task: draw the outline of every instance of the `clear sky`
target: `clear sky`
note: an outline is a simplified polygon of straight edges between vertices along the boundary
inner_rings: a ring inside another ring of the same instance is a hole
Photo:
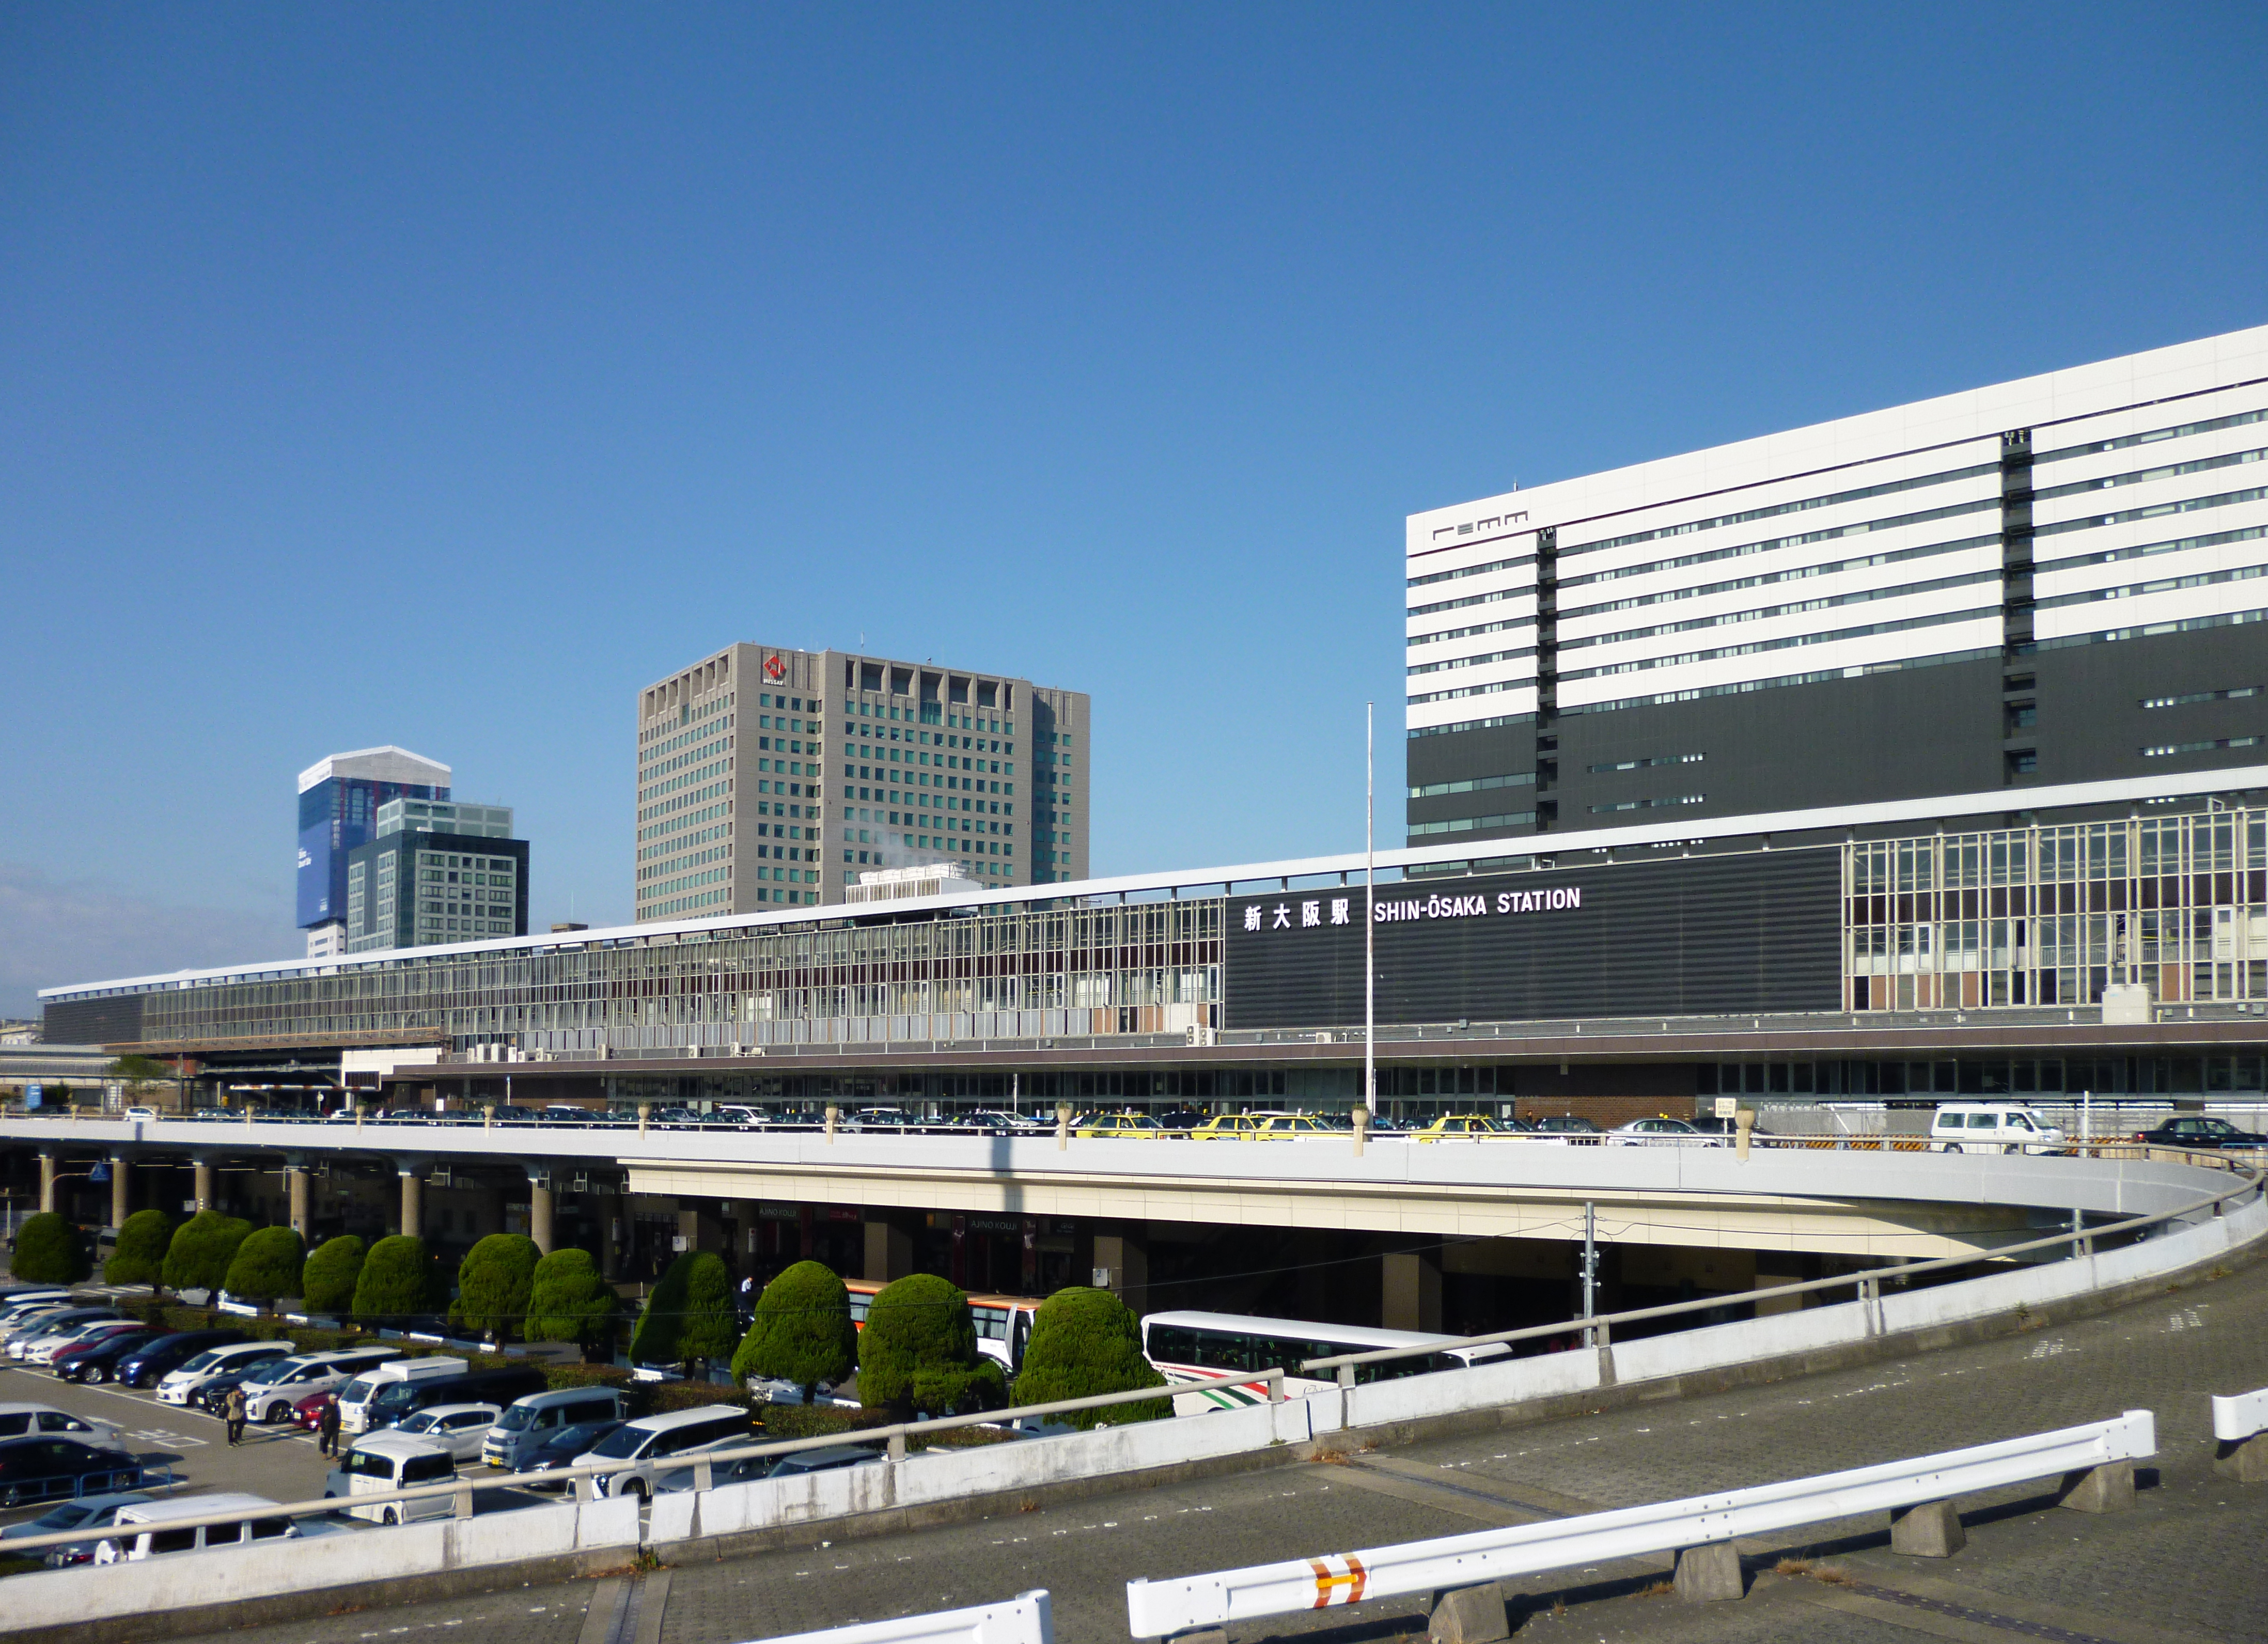
[[[1351,849],[1362,837],[1362,704],[1379,702],[1382,837],[1400,820],[1401,518],[1413,510],[2268,321],[2268,11],[2257,4],[2009,7],[258,6],[220,4],[0,10],[0,1014],[28,1011],[34,985],[301,952],[291,919],[295,773],[326,753],[392,741],[454,765],[460,797],[511,802],[533,847],[533,918],[626,919],[632,889],[633,693],[732,640],[956,659],[1094,694],[1093,864],[1101,874]]]

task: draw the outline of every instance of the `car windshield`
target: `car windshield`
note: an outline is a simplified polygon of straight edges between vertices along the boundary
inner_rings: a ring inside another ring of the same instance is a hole
[[[378,1383],[374,1378],[365,1376],[356,1378],[341,1390],[338,1396],[342,1403],[359,1404],[366,1401]]]
[[[515,1405],[505,1410],[495,1424],[498,1429],[506,1432],[517,1432],[526,1430],[534,1423],[540,1412],[532,1407]]]
[[[403,1420],[399,1426],[399,1430],[405,1433],[413,1434],[427,1431],[434,1425],[435,1417],[429,1412],[421,1412]]]
[[[73,1503],[55,1509],[33,1522],[31,1528],[44,1530],[65,1530],[77,1528],[100,1511],[106,1510]]]
[[[180,1368],[186,1372],[195,1372],[210,1368],[219,1360],[220,1355],[217,1350],[210,1350],[197,1354],[187,1361]]]
[[[619,1429],[594,1447],[593,1453],[608,1458],[632,1457],[651,1436],[650,1431],[627,1427]]]

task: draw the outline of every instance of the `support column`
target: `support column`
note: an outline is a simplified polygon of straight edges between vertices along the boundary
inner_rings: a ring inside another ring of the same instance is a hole
[[[622,1213],[623,1203],[622,1195],[610,1192],[594,1196],[599,1205],[600,1242],[599,1262],[601,1278],[611,1283],[618,1279],[621,1272],[619,1243],[616,1234],[617,1223]]]
[[[111,1185],[110,1226],[114,1228],[121,1227],[130,1213],[130,1159],[121,1152],[110,1157]]]
[[[867,1220],[864,1226],[865,1242],[863,1276],[868,1281],[887,1283],[913,1272],[914,1241],[911,1228],[902,1216],[892,1215],[882,1220]]]
[[[1441,1328],[1442,1279],[1437,1250],[1388,1253],[1381,1257],[1381,1324],[1384,1329],[1438,1333]]]
[[[1096,1286],[1108,1290],[1138,1315],[1146,1309],[1148,1287],[1146,1229],[1139,1223],[1116,1225],[1107,1231],[1098,1230],[1094,1238],[1092,1263]]]
[[[401,1184],[400,1232],[405,1236],[422,1237],[424,1161],[397,1161],[397,1171]]]
[[[555,1227],[555,1195],[549,1168],[530,1166],[527,1169],[530,1190],[530,1237],[542,1254],[549,1255],[554,1248]]]
[[[305,1242],[312,1243],[312,1223],[310,1181],[311,1174],[304,1159],[287,1157],[285,1167],[289,1224]]]
[[[42,1213],[53,1213],[56,1208],[56,1184],[58,1156],[54,1151],[42,1151],[40,1154],[40,1207]]]
[[[195,1211],[200,1213],[214,1208],[214,1171],[210,1155],[199,1154],[193,1157],[194,1176],[193,1193]]]

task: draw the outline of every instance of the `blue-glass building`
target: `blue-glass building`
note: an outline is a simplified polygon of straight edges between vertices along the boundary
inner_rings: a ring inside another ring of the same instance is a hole
[[[391,745],[330,756],[300,773],[297,868],[297,925],[309,932],[309,955],[342,950],[347,900],[347,855],[374,836],[379,807],[394,800],[449,800],[452,768]]]

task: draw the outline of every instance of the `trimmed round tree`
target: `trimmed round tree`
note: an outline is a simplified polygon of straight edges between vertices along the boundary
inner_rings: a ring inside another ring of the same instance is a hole
[[[818,1384],[843,1382],[858,1364],[858,1333],[850,1316],[847,1289],[840,1277],[818,1261],[801,1261],[791,1266],[768,1285],[756,1303],[752,1321],[732,1360],[732,1374],[743,1387],[753,1376],[776,1379],[798,1384],[807,1404],[814,1399]]]
[[[1049,1297],[1037,1310],[1021,1370],[1013,1387],[1013,1401],[1020,1407],[1166,1385],[1166,1379],[1145,1360],[1135,1316],[1120,1299],[1105,1290],[1070,1286]],[[1081,1428],[1160,1419],[1172,1414],[1170,1397],[1071,1413],[1058,1419]]]
[[[379,1323],[425,1314],[430,1310],[431,1274],[429,1255],[422,1237],[393,1235],[377,1241],[368,1250],[357,1280],[352,1304],[353,1316],[368,1323]]]
[[[974,1323],[965,1294],[944,1278],[917,1273],[891,1283],[874,1298],[858,1339],[858,1389],[861,1403],[868,1408],[889,1408],[903,1416],[916,1410],[945,1415],[998,1404],[1005,1396],[1000,1368],[979,1354]]]
[[[175,1292],[195,1288],[214,1294],[225,1286],[228,1271],[240,1244],[254,1231],[251,1222],[209,1209],[197,1213],[174,1229],[162,1267],[162,1283]]]
[[[357,1279],[364,1264],[365,1248],[363,1239],[347,1234],[327,1240],[308,1257],[302,1273],[302,1298],[309,1313],[330,1316],[344,1315],[351,1309]]]
[[[678,1344],[683,1325],[687,1270],[693,1253],[679,1255],[663,1273],[648,1296],[633,1328],[628,1353],[632,1365],[679,1363]]]
[[[129,1215],[120,1229],[113,1255],[104,1264],[104,1281],[114,1286],[148,1284],[155,1293],[162,1288],[164,1263],[173,1235],[173,1220],[161,1210],[147,1209]]]
[[[497,1233],[479,1240],[460,1263],[457,1276],[458,1295],[448,1309],[451,1322],[504,1340],[524,1331],[536,1267],[541,1254],[532,1239],[523,1235]]]
[[[226,1272],[224,1286],[233,1298],[266,1303],[299,1295],[306,1256],[304,1242],[296,1229],[287,1227],[269,1227],[250,1233],[240,1242]]]
[[[689,1367],[696,1361],[726,1358],[733,1352],[739,1335],[729,1274],[719,1257],[711,1252],[688,1251],[677,1257],[655,1286],[634,1331],[629,1354],[634,1365],[671,1363]]]
[[[564,1247],[544,1257],[534,1265],[527,1309],[526,1334],[529,1340],[571,1342],[589,1345],[606,1336],[621,1306],[620,1296],[600,1274],[596,1263],[586,1250]]]
[[[86,1279],[92,1270],[82,1230],[58,1213],[47,1211],[29,1216],[18,1229],[11,1266],[12,1276],[20,1280],[46,1284],[72,1284]]]

